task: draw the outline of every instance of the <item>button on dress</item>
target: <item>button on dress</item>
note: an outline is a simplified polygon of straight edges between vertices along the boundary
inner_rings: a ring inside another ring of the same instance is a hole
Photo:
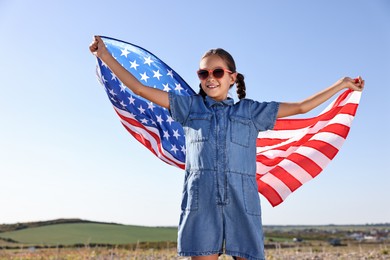
[[[186,139],[186,165],[181,207],[181,213],[178,231],[178,255],[183,256],[196,256],[218,254],[224,254],[252,259],[264,259],[264,246],[260,203],[256,181],[256,139],[259,131],[271,130],[275,123],[279,106],[279,102],[258,102],[247,99],[243,99],[236,103],[231,98],[218,102],[209,97],[204,98],[200,95],[190,96],[182,96],[169,92],[170,112],[173,118],[183,126]]]

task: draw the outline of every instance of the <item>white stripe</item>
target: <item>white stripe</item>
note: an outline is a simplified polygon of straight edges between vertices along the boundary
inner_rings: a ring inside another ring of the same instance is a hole
[[[282,199],[283,200],[285,200],[286,197],[292,193],[292,192],[288,187],[288,186],[284,184],[281,180],[275,177],[275,176],[271,174],[267,174],[262,177],[261,176],[261,181],[271,186],[279,195]]]
[[[258,161],[256,163],[256,173],[260,175],[263,175],[267,173],[276,166],[267,166]]]
[[[321,132],[316,134],[309,140],[316,140],[325,142],[333,146],[338,149],[341,147],[345,140],[344,138],[336,134],[328,132]]]
[[[279,163],[279,166],[289,173],[302,184],[312,179],[313,179],[313,177],[301,167],[299,165],[292,161],[288,159],[285,159]]]
[[[330,162],[330,159],[322,153],[316,149],[309,147],[302,146],[295,151],[297,152],[295,153],[300,154],[309,158],[317,164],[322,169],[324,169],[326,165]]]

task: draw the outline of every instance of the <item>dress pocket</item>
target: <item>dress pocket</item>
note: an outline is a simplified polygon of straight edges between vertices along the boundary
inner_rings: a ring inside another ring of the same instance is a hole
[[[250,128],[251,120],[247,118],[232,116],[230,117],[231,133],[231,142],[245,147],[249,147]]]
[[[212,114],[210,113],[192,113],[189,115],[188,122],[188,126],[186,134],[186,139],[187,137],[190,142],[203,142],[209,140],[211,122]]]
[[[181,208],[184,211],[193,211],[198,210],[199,189],[199,179],[200,175],[198,171],[197,173],[195,173],[189,174],[185,181],[183,189]]]
[[[243,191],[243,195],[245,207],[247,214],[258,216],[261,216],[261,209],[260,202],[257,185],[255,181],[255,177],[253,176],[246,175],[242,175]]]

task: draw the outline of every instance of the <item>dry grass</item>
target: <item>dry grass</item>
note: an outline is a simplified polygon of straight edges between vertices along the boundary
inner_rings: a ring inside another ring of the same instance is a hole
[[[144,250],[129,250],[117,248],[116,249],[96,248],[85,247],[78,249],[43,249],[35,250],[31,248],[16,250],[0,250],[0,259],[13,259],[17,260],[40,259],[67,260],[82,260],[86,259],[95,260],[103,260],[107,259],[111,260],[124,259],[147,260],[162,259],[179,259],[186,260],[191,258],[177,257],[175,249],[153,250],[154,249]],[[266,252],[267,260],[285,259],[314,260],[350,260],[357,259],[361,260],[370,259],[390,259],[390,249],[389,245],[377,244],[363,244],[361,245],[353,245],[341,247],[319,246],[305,246],[289,248],[267,249]],[[231,259],[233,258],[224,255],[219,258],[220,260]]]

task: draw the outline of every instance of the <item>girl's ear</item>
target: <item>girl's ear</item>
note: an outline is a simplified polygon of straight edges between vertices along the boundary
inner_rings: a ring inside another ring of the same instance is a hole
[[[237,72],[232,73],[230,75],[231,81],[231,85],[232,85],[236,82],[237,76]]]

